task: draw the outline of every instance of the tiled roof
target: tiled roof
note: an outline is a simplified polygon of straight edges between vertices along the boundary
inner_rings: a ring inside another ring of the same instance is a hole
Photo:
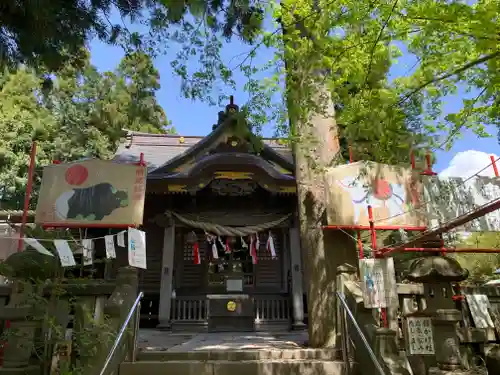
[[[119,162],[138,162],[140,158],[140,154],[144,153],[144,160],[147,164],[150,170],[155,169],[177,156],[185,152],[192,146],[196,144],[205,137],[199,136],[186,136],[166,134],[153,134],[128,131],[126,140],[120,144],[114,156],[113,160]],[[277,139],[263,139],[263,142],[293,164],[293,158],[290,148],[279,143]]]

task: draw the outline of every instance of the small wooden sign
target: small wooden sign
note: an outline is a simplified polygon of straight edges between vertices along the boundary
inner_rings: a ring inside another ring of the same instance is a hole
[[[435,350],[434,345],[432,321],[430,317],[407,317],[406,320],[408,351],[410,355],[435,355]]]
[[[476,328],[494,328],[494,324],[489,312],[491,306],[487,295],[481,294],[466,294],[466,300],[468,305]]]

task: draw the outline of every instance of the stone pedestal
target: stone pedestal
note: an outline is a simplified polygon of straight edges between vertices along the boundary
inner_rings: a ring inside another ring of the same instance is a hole
[[[491,372],[487,373],[486,369],[481,368],[472,370],[456,369],[458,370],[446,370],[440,369],[436,367],[431,367],[428,372],[428,375],[482,375],[497,374],[497,372],[493,373]]]
[[[500,374],[500,345],[494,345],[486,354],[486,366],[489,373],[490,374]]]
[[[391,375],[410,375],[410,372],[405,368],[404,361],[400,356],[396,340],[396,331],[386,328],[377,328],[374,333],[374,345],[373,343],[374,352],[382,366],[386,367]]]
[[[462,365],[459,345],[460,345],[456,330],[458,322],[462,319],[462,315],[460,311],[453,309],[438,309],[435,313],[433,319],[433,326],[435,334],[435,340],[436,359],[438,364],[438,368],[447,371],[452,371],[461,369]]]

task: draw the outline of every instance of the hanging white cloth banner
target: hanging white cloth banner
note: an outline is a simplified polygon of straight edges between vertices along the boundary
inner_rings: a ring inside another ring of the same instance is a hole
[[[215,240],[213,240],[212,243],[211,247],[212,249],[212,255],[214,259],[218,259],[218,253],[217,246]]]
[[[257,264],[258,262],[257,249],[260,247],[259,236],[258,234],[254,234],[250,236],[250,254],[252,258],[252,264]]]
[[[25,238],[23,239],[26,244],[32,247],[40,253],[46,255],[51,256],[55,256],[49,251],[35,239],[31,238]]]
[[[82,242],[83,266],[92,265],[93,261],[93,244],[94,246],[92,239],[83,239]]]
[[[240,237],[241,243],[243,249],[248,249],[248,245],[245,241],[243,237]]]
[[[68,243],[68,241],[64,240],[56,239],[58,240],[54,240],[54,245],[58,253],[62,267],[69,267],[76,266],[76,263],[74,258],[73,253]]]
[[[271,232],[269,231],[267,243],[267,250],[270,251],[273,260],[274,259],[276,258],[276,253],[275,249],[274,240]]]
[[[124,236],[125,232],[123,231],[122,231],[117,234],[117,242],[118,246],[123,247],[125,247],[125,240]]]
[[[146,250],[146,245],[145,232],[138,230],[134,228],[128,228],[128,255],[129,265],[134,267],[143,269],[147,269]]]
[[[104,238],[105,243],[106,255],[108,259],[115,259],[116,257],[116,253],[114,243],[114,236],[112,235],[106,235]]]
[[[214,259],[218,259],[218,252],[216,243],[217,237],[206,232],[205,233],[208,244],[210,244],[211,249],[212,253],[212,258]]]

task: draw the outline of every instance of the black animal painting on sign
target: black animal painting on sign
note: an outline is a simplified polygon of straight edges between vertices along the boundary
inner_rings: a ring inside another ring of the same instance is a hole
[[[56,215],[61,220],[100,221],[120,207],[127,207],[129,203],[129,199],[128,192],[123,190],[118,190],[109,183],[100,183],[93,186],[84,188],[75,188],[65,192],[58,197],[55,203]]]

